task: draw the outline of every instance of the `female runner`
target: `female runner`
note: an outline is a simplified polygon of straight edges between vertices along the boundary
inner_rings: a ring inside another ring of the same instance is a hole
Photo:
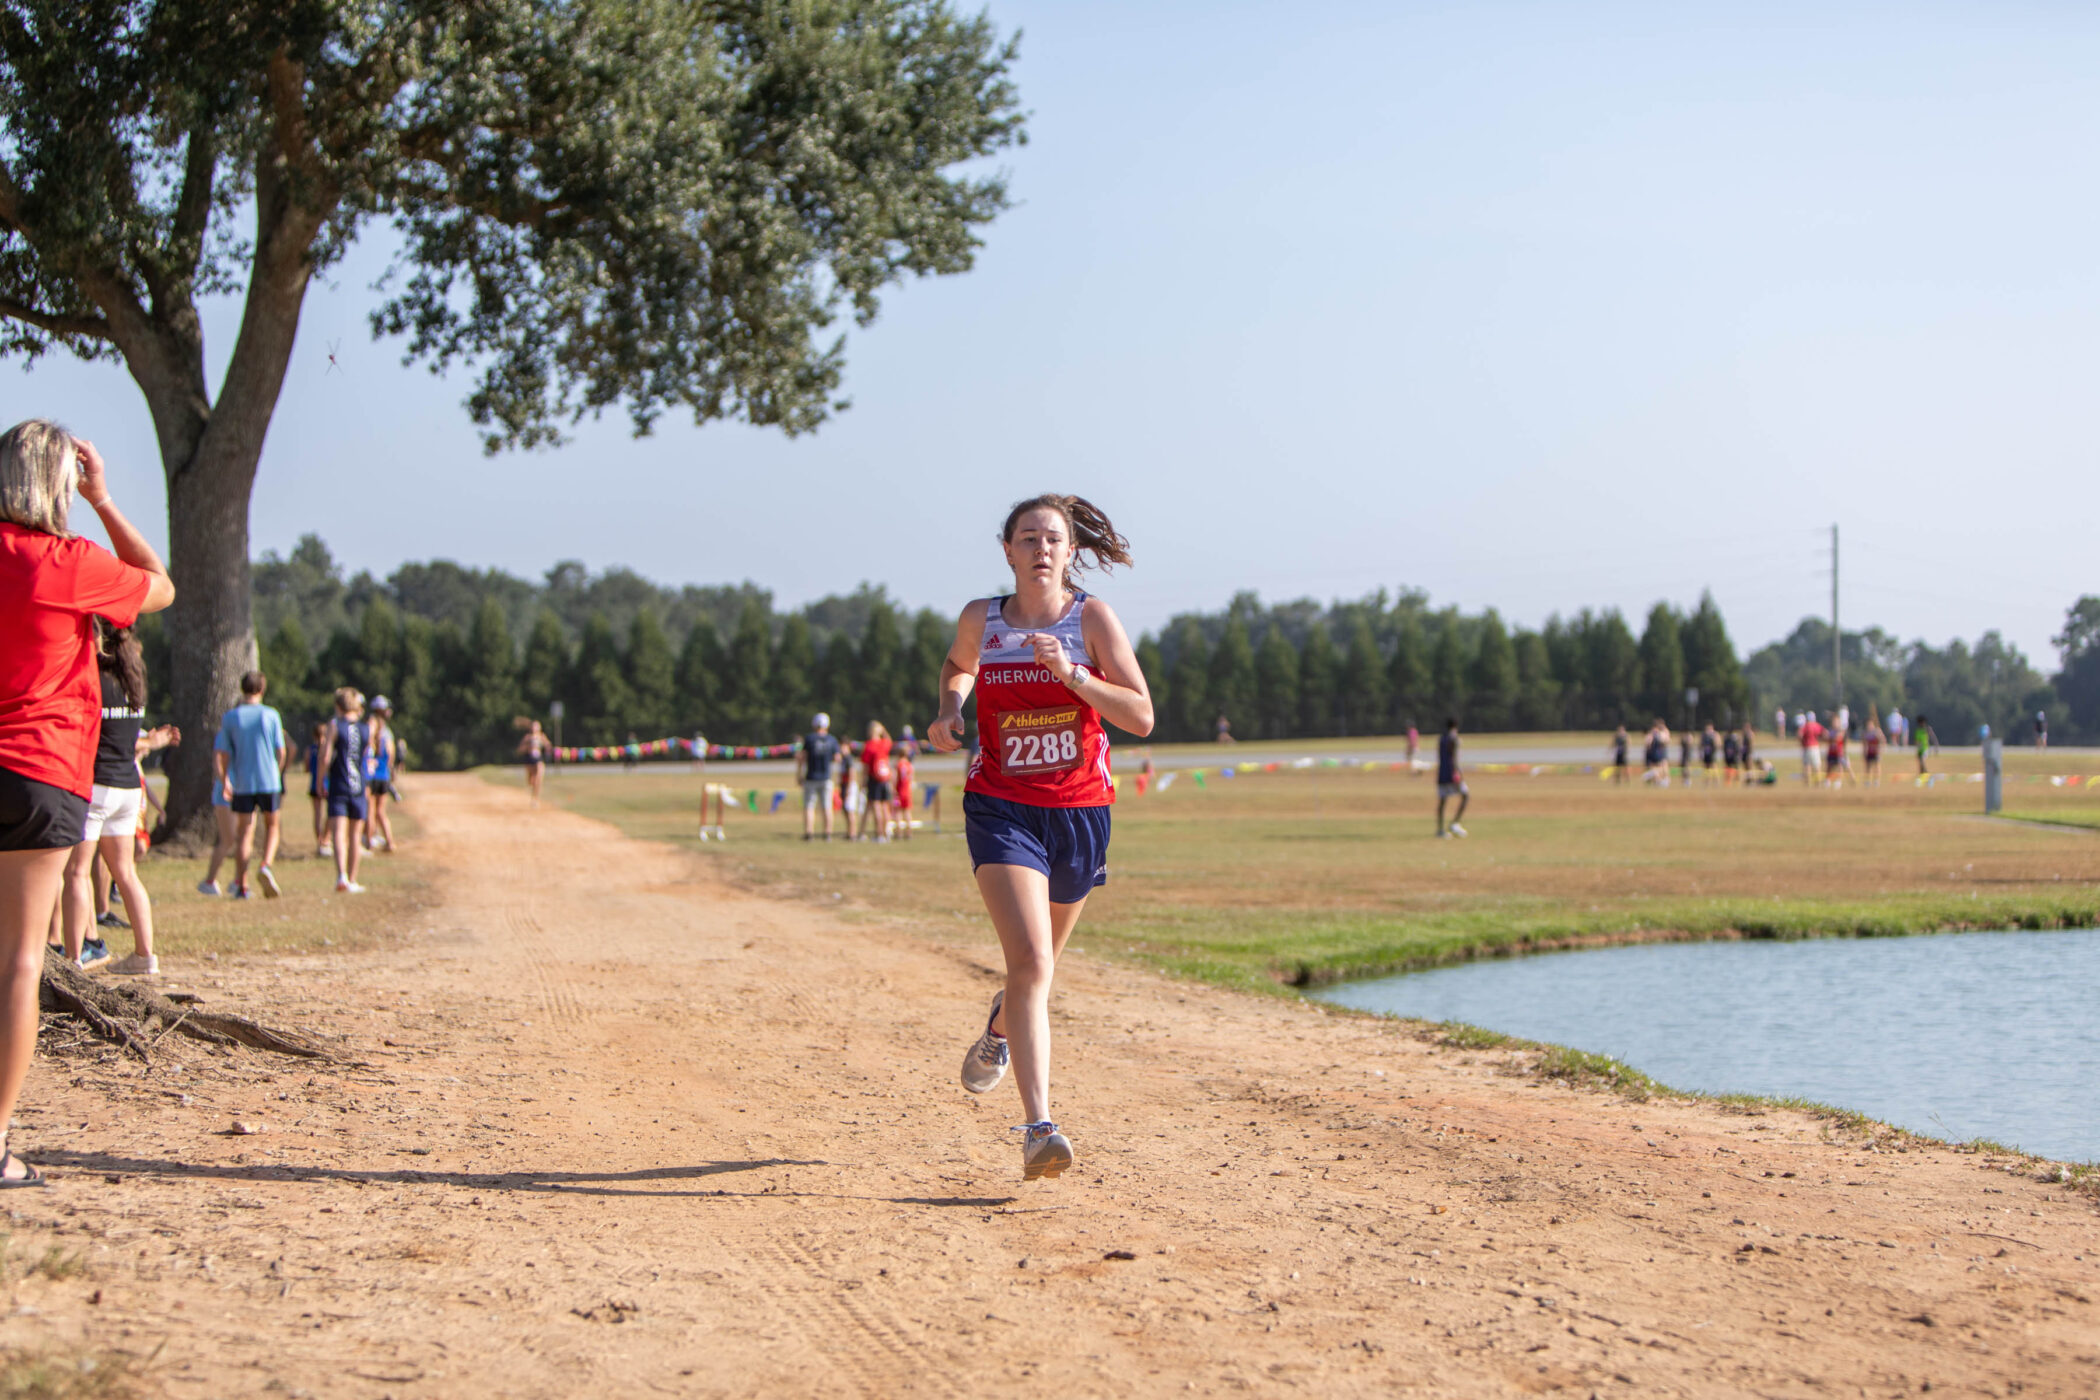
[[[397,755],[397,744],[391,728],[392,708],[386,697],[380,696],[373,700],[369,711],[370,743],[367,753],[367,789],[370,811],[365,827],[365,850],[392,853],[391,825],[386,813],[388,799],[393,793]]]
[[[305,748],[304,764],[309,777],[309,795],[313,811],[313,822],[317,858],[330,858],[333,853],[329,843],[328,821],[326,811],[325,772],[319,761],[322,740],[329,726],[327,721],[319,721],[313,727],[309,743]]]
[[[1134,736],[1148,735],[1154,721],[1152,699],[1123,627],[1107,604],[1077,588],[1074,574],[1083,553],[1102,568],[1131,562],[1127,542],[1097,508],[1079,497],[1049,494],[1020,502],[1008,514],[1000,538],[1015,581],[1012,595],[974,600],[964,609],[941,673],[940,713],[926,734],[935,750],[952,753],[963,745],[962,704],[975,688],[980,744],[964,785],[966,836],[979,889],[1001,942],[1007,971],[1006,986],[993,1000],[986,1028],[964,1059],[964,1088],[985,1093],[1003,1078],[1011,1053],[1025,1117],[1022,1157],[1024,1180],[1059,1176],[1074,1160],[1071,1145],[1049,1117],[1050,1034],[1047,1007],[1056,965],[1092,888],[1106,882],[1112,789],[1104,718]]]
[[[545,733],[539,720],[535,719],[530,722],[529,730],[519,743],[517,751],[524,759],[531,806],[536,810],[540,803],[546,766],[554,747],[551,740]]]

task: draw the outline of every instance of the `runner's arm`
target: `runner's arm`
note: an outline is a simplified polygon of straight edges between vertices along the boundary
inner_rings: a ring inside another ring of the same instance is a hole
[[[983,639],[985,600],[977,599],[968,604],[958,619],[955,638],[942,665],[939,682],[939,713],[927,729],[926,740],[939,752],[954,752],[962,746],[962,708],[975,683]]]
[[[1071,674],[1060,677],[1074,693],[1093,706],[1106,722],[1140,738],[1150,735],[1156,718],[1149,688],[1120,620],[1108,604],[1097,598],[1088,598],[1081,616],[1082,633],[1099,675],[1089,676],[1070,667]]]
[[[97,513],[110,540],[113,553],[124,562],[150,575],[147,593],[139,608],[140,614],[160,612],[172,603],[176,592],[163,563],[141,533],[127,520],[110,497],[104,461],[91,442],[75,437],[74,442],[79,469],[77,493]]]

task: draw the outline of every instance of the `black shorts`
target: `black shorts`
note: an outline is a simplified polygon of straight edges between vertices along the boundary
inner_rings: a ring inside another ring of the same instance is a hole
[[[368,794],[376,796],[387,796],[389,791],[389,779],[374,778],[367,781],[366,790]]]
[[[281,808],[282,792],[242,793],[236,792],[230,797],[229,809],[237,815],[259,813],[275,813]]]
[[[0,852],[67,849],[84,840],[89,799],[0,767]]]
[[[872,779],[867,782],[866,798],[869,803],[888,803],[894,800],[891,785],[888,781]]]

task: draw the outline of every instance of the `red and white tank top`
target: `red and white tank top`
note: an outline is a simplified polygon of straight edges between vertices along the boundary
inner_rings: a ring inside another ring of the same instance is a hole
[[[1077,589],[1068,611],[1047,629],[1012,628],[1002,616],[1004,598],[988,599],[975,693],[980,747],[967,776],[965,791],[1042,807],[1089,807],[1113,803],[1109,747],[1098,713],[1037,662],[1029,638],[1038,630],[1057,636],[1074,665],[1099,678],[1082,635],[1081,617],[1088,594]]]

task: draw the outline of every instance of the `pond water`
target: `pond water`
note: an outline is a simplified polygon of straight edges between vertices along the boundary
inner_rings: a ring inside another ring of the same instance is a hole
[[[2059,1160],[2100,1161],[2100,932],[2050,931],[1884,938],[1651,944],[1494,960],[1325,988],[1316,997],[1349,1007],[1438,1021],[1462,1020],[1505,1033],[1610,1055],[1677,1089],[1807,1098],[1849,1108],[1909,1129],[1958,1141],[1982,1136]]]

